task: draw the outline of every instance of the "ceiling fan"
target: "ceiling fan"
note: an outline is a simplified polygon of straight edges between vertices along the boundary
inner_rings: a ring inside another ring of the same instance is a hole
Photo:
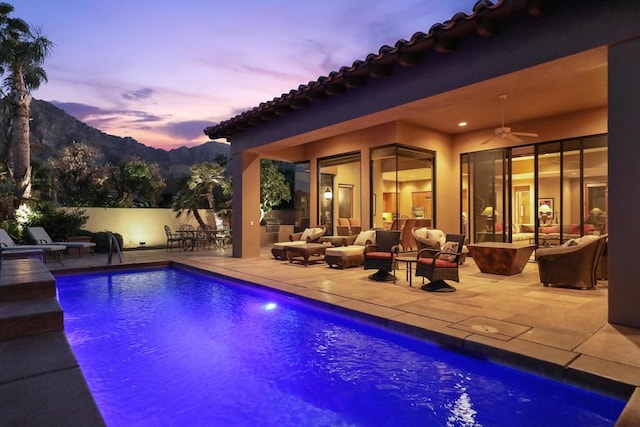
[[[504,94],[499,96],[499,98],[502,104],[502,118],[501,127],[495,129],[495,136],[488,139],[482,142],[481,145],[487,144],[496,138],[504,138],[510,140],[511,142],[518,143],[522,142],[522,139],[518,136],[531,137],[538,137],[538,133],[526,132],[513,132],[510,127],[506,127],[504,118],[505,116],[505,101],[508,95]]]

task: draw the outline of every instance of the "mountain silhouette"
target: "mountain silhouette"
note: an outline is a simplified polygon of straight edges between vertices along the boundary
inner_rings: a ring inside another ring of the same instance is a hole
[[[112,164],[117,165],[134,155],[147,162],[154,162],[158,164],[168,184],[189,174],[189,169],[191,165],[204,162],[213,162],[219,153],[229,158],[230,152],[229,145],[212,141],[193,147],[183,147],[167,150],[150,147],[140,143],[130,137],[120,137],[107,134],[80,121],[49,102],[33,99],[31,105],[30,137],[32,161],[43,164],[53,157],[63,147],[75,142],[82,143],[99,148],[105,156],[105,160]]]

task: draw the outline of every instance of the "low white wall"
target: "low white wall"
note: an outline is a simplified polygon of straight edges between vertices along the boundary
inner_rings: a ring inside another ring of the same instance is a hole
[[[197,222],[193,216],[183,212],[180,217],[176,219],[176,213],[170,209],[150,208],[106,208],[84,207],[80,209],[85,211],[89,219],[83,228],[91,232],[109,231],[123,235],[123,248],[135,248],[140,246],[140,242],[145,242],[146,247],[160,246],[164,247],[166,243],[166,236],[164,230],[164,224],[169,225],[173,231],[177,230],[181,224],[191,224],[197,227]],[[198,211],[207,224],[214,225],[215,223],[213,211],[202,209]]]

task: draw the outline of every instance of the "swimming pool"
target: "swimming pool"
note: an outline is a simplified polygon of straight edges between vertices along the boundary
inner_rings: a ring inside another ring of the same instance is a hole
[[[60,302],[64,310],[66,334],[107,425],[225,425],[370,426],[385,425],[520,426],[613,425],[626,402],[443,349],[438,346],[324,310],[287,296],[189,270],[163,268],[146,271],[64,276],[57,277]]]

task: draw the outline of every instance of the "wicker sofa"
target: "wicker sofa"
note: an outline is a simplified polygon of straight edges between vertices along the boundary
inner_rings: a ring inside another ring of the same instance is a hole
[[[544,286],[552,285],[585,289],[595,287],[597,283],[597,269],[608,235],[599,236],[589,235],[567,241],[568,242],[560,246],[545,248],[540,248],[536,251],[540,280]]]
[[[555,225],[540,226],[538,230],[538,239],[541,244],[547,243],[558,244],[563,243],[569,240],[578,238],[584,235],[591,235],[596,232],[596,228],[591,224],[584,224],[582,233],[580,229],[580,224],[567,224],[563,225],[553,224]],[[519,243],[528,244],[532,243],[535,236],[535,226],[531,224],[513,224],[513,230],[512,239],[513,243]],[[496,232],[500,233],[504,230],[502,224],[497,224],[495,228]]]

